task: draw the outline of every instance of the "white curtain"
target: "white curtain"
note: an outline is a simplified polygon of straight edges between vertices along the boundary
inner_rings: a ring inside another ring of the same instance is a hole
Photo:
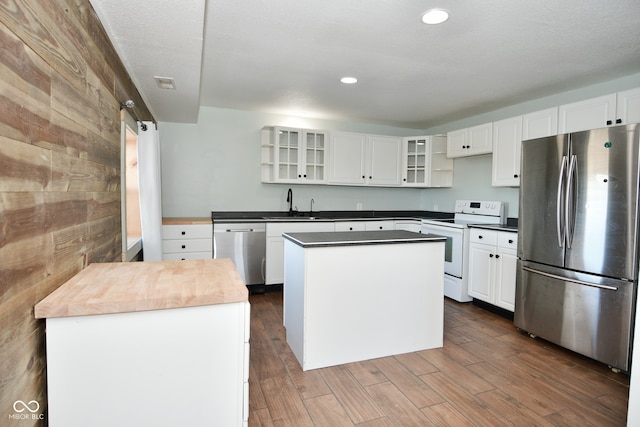
[[[154,122],[138,122],[138,164],[142,243],[144,261],[162,261],[162,217],[161,194],[161,172],[160,149],[158,133]]]

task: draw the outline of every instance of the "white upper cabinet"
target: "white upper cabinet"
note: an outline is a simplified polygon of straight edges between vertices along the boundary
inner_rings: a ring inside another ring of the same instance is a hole
[[[640,88],[636,88],[630,90],[619,92],[617,94],[617,100],[616,119],[615,124],[625,124],[640,123]]]
[[[494,122],[493,127],[493,148],[492,171],[492,186],[518,186],[520,178],[520,159],[522,140],[522,126],[523,120],[522,116],[512,118]]]
[[[329,183],[361,185],[365,183],[365,169],[364,165],[367,136],[363,134],[339,132],[331,132],[330,142]]]
[[[451,187],[453,183],[453,160],[447,157],[446,135],[435,135],[433,136],[407,137],[403,138],[402,173],[402,185],[409,187]]]
[[[450,132],[447,133],[447,156],[451,158],[484,154],[491,153],[493,145],[492,132],[493,126],[492,122],[480,125]]]
[[[366,183],[370,185],[381,186],[396,186],[401,184],[401,165],[402,139],[398,137],[379,136],[371,135],[368,136],[367,153],[365,165],[368,166],[366,178]]]
[[[616,98],[616,94],[612,94],[586,100],[563,105],[559,107],[559,133],[562,134],[591,129],[600,128],[611,125],[615,120]]]
[[[558,107],[551,108],[523,115],[522,124],[522,140],[532,139],[556,135],[558,132]]]
[[[557,134],[557,126],[558,108],[554,107],[536,112],[494,122],[493,137],[492,182],[492,186],[520,186],[520,167],[521,145],[523,140],[545,137]]]
[[[327,133],[322,131],[281,127],[268,127],[263,129],[262,142],[262,182],[291,183],[324,183],[326,179],[325,155],[326,151]]]
[[[402,139],[398,137],[393,137],[342,132],[332,132],[330,142],[329,183],[357,185],[386,186],[399,186],[401,181],[401,161]]]
[[[573,103],[565,105],[559,107],[559,133],[567,133],[598,128],[635,123],[640,123],[640,88],[636,88],[620,92]]]

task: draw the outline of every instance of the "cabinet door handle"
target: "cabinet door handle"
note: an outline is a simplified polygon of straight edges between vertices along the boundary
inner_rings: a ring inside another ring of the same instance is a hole
[[[511,239],[509,239],[508,242],[510,244],[514,243],[515,242]]]
[[[606,125],[611,125],[612,123],[612,121],[611,120],[607,120],[606,123]]]
[[[622,123],[622,119],[618,118],[617,120],[616,118],[616,124],[620,124]]]
[[[514,176],[514,178],[518,178],[518,174],[514,174],[513,178]]]
[[[496,254],[495,257],[496,259],[500,258],[500,255]]]
[[[185,249],[186,247],[186,245],[181,245],[182,249]]]
[[[493,258],[494,255],[493,254],[489,254],[489,257],[492,258]]]
[[[479,235],[478,238],[481,239],[484,237],[481,235]]]
[[[182,235],[186,235],[186,231],[182,231],[181,234]]]

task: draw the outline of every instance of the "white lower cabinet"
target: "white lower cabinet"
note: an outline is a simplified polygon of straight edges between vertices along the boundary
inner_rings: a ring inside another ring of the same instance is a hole
[[[364,221],[335,221],[335,231],[365,231],[365,225]]]
[[[472,228],[470,235],[468,294],[474,298],[478,299],[510,311],[514,311],[517,252],[517,234],[513,232],[506,232],[476,228]]]
[[[335,226],[335,231],[365,231],[388,230],[395,230],[395,221],[389,220],[378,220],[372,221],[362,220],[360,221],[336,221]]]
[[[173,224],[171,225],[163,225],[163,238],[162,242],[163,248],[163,260],[181,260],[208,259],[212,258],[212,247],[213,243],[212,239],[213,233],[213,229],[211,224]]]
[[[365,231],[388,230],[394,230],[395,228],[395,221],[389,220],[390,221],[382,220],[380,221],[365,221]]]
[[[330,221],[307,222],[303,221],[285,222],[270,222],[266,224],[266,252],[265,285],[282,284],[284,281],[284,242],[283,233],[307,232],[330,232],[334,231],[334,223]]]
[[[411,231],[409,232],[421,233],[422,221],[418,219],[414,220],[410,219],[404,220],[395,220],[395,229],[398,230]]]

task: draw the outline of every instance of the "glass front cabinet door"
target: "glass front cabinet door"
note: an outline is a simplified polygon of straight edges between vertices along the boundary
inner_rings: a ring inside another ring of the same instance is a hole
[[[326,178],[325,168],[327,132],[321,131],[282,127],[264,127],[262,141],[262,182],[289,183],[324,183]]]
[[[453,182],[453,160],[446,157],[447,139],[445,135],[431,135],[433,136],[409,137],[403,138],[403,170],[402,185],[413,187],[451,187]]]

